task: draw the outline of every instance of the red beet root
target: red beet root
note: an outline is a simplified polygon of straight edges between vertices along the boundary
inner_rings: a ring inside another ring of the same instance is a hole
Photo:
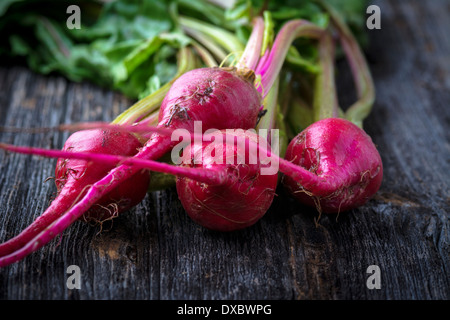
[[[261,168],[263,166],[259,160],[253,162],[249,161],[249,149],[242,145],[237,144],[223,143],[218,149],[218,144],[204,141],[202,145],[191,145],[192,150],[188,148],[184,151],[193,156],[190,166],[224,172],[226,177],[225,183],[216,185],[206,184],[199,180],[178,176],[176,185],[179,198],[188,215],[197,223],[209,229],[220,231],[233,231],[248,227],[256,223],[268,210],[273,200],[278,179],[277,170],[271,174],[262,174]],[[227,132],[227,136],[233,135],[248,138],[257,143],[259,139],[257,135],[250,132],[237,131],[233,133]],[[211,149],[220,150],[220,155],[214,153]],[[219,164],[217,159],[225,159]],[[230,161],[230,154],[235,160]],[[199,161],[203,164],[193,164]]]
[[[330,213],[336,213],[349,210],[365,204],[378,190],[381,184],[383,173],[383,168],[381,158],[371,138],[361,129],[349,121],[341,118],[327,118],[319,121],[311,125],[293,139],[287,148],[285,159],[306,169],[320,178],[333,184],[332,192],[325,192],[319,187],[304,188],[289,176],[284,176],[283,183],[292,195],[301,202],[318,208],[321,212]]]
[[[57,196],[43,214],[17,236],[0,245],[0,256],[4,256],[13,252],[25,245],[73,206],[79,198],[83,197],[87,188],[106,175],[115,166],[75,159],[59,159],[55,171],[55,181],[58,192]],[[111,130],[84,130],[73,133],[65,143],[63,150],[73,152],[87,152],[129,156],[135,155],[142,146],[141,142],[132,134],[121,131],[115,132]],[[150,179],[149,171],[140,171],[97,201],[81,218],[88,220],[102,221],[110,218],[138,204],[144,198]]]
[[[84,130],[73,133],[66,142],[63,148],[63,151],[99,153],[115,155],[131,156],[135,155],[142,146],[141,142],[132,134],[122,131],[115,132],[110,130]],[[104,196],[83,215],[84,219],[102,221],[115,216],[119,213],[127,210],[140,203],[145,196],[150,180],[149,171],[142,170],[121,184]],[[75,159],[58,159],[55,172],[55,181],[58,191],[58,196],[63,196],[74,200],[83,196],[82,190],[87,186],[91,185],[106,175],[115,166],[111,166]]]

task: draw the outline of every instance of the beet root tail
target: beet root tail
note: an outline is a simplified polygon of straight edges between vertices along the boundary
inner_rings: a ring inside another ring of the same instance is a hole
[[[69,209],[71,203],[75,202],[76,195],[74,195],[73,199],[69,199],[69,195],[63,198],[58,196],[50,205],[45,212],[20,233],[16,236],[10,239],[5,242],[0,244],[0,257],[3,257],[12,253],[20,249],[34,238],[39,234],[52,223],[62,215],[62,213]]]
[[[19,261],[44,246],[67,228],[75,221],[81,217],[97,202],[114,189],[141,170],[141,167],[122,164],[113,169],[101,179],[94,183],[85,190],[84,196],[78,200],[75,198],[71,201],[64,201],[70,203],[69,208],[58,207],[55,203],[55,208],[49,209],[31,225],[20,234],[14,238],[0,245],[2,254],[0,256],[0,268]],[[158,159],[171,149],[172,143],[170,138],[155,134],[139,152],[134,156],[139,159]]]

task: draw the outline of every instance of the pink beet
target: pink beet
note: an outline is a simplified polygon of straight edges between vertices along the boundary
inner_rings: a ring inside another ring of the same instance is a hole
[[[200,145],[192,144],[184,151],[193,155],[190,163],[184,165],[223,173],[226,178],[225,183],[214,185],[204,183],[200,180],[181,176],[177,178],[176,186],[179,198],[188,215],[197,223],[209,229],[220,231],[232,231],[242,229],[250,226],[257,222],[268,210],[273,200],[278,178],[277,170],[271,174],[265,174],[261,171],[262,165],[259,159],[253,163],[249,161],[250,151],[245,145],[221,143],[220,149],[215,142],[204,142]],[[255,133],[240,131],[226,134],[227,138],[234,136],[242,138],[248,138],[258,145],[260,138]],[[224,159],[220,165],[216,162],[218,155],[210,151],[214,148],[221,151],[220,156]],[[228,164],[225,160],[231,154],[236,160]],[[194,164],[199,161],[203,164]]]
[[[330,182],[334,187],[329,190],[324,190],[317,186],[305,188],[289,176],[284,177],[283,182],[293,197],[304,203],[317,207],[324,213],[334,213],[349,210],[365,204],[378,190],[381,184],[383,173],[383,168],[381,158],[371,138],[361,129],[348,120],[337,118],[327,118],[314,123],[308,127],[293,139],[288,146],[285,159],[306,169],[320,178]]]
[[[58,194],[47,210],[17,236],[0,245],[0,257],[9,254],[20,248],[39,234],[74,205],[78,199],[83,197],[87,188],[105,175],[114,168],[114,164],[106,165],[79,159],[58,159],[55,171],[55,181]],[[75,153],[83,152],[102,153],[114,155],[131,156],[135,155],[142,144],[137,137],[132,134],[123,131],[103,130],[97,129],[93,130],[84,130],[73,133],[65,143],[63,150]],[[102,221],[110,218],[138,204],[144,198],[150,179],[149,171],[140,171],[106,194],[93,205],[81,218],[88,220]]]

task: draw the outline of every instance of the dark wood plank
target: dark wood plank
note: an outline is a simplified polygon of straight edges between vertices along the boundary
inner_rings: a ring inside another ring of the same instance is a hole
[[[411,1],[398,2],[376,1],[381,10],[382,29],[369,31],[370,43],[368,54],[377,88],[377,100],[372,113],[365,123],[365,128],[377,145],[383,158],[385,176],[381,190],[365,207],[337,216],[322,216],[316,226],[317,213],[293,201],[280,189],[271,209],[261,221],[249,229],[227,234],[208,231],[194,224],[185,214],[174,189],[150,193],[140,205],[114,220],[112,225],[104,225],[101,233],[98,227],[76,222],[61,237],[20,262],[0,270],[0,299],[355,299],[448,299],[450,291],[449,224],[450,141],[449,136],[450,69],[449,4],[445,1]],[[50,126],[81,121],[110,120],[132,103],[120,95],[85,84],[72,83],[61,77],[37,75],[20,66],[5,66],[0,69],[0,125],[27,127]],[[0,152],[0,242],[8,239],[27,226],[45,209],[55,190],[51,181],[44,181],[53,174],[55,160]],[[60,148],[68,135],[67,131],[37,134],[0,134],[0,141],[46,148]],[[343,103],[351,101],[351,80],[344,63],[340,63],[339,84]],[[81,271],[81,290],[67,289],[66,267],[77,264]],[[366,285],[369,265],[378,265],[381,270],[381,289],[368,289]]]

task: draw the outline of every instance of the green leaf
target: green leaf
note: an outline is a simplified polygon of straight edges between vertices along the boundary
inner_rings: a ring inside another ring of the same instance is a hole
[[[302,56],[297,49],[293,46],[291,46],[288,51],[288,53],[285,60],[293,66],[297,67],[299,70],[313,74],[317,74],[320,70],[320,68],[316,60],[317,59],[308,59]]]
[[[124,66],[126,71],[126,75],[130,74],[133,71],[140,65],[150,57],[153,53],[159,49],[163,42],[162,38],[154,37],[146,40],[127,55],[122,62],[123,66]],[[122,79],[115,79],[118,80],[124,80]]]
[[[30,53],[31,49],[27,42],[23,40],[20,36],[16,35],[12,35],[9,39],[11,47],[11,52],[13,55],[24,56]]]
[[[23,1],[21,0],[2,0],[0,3],[0,16],[2,16],[8,9],[13,3]]]

